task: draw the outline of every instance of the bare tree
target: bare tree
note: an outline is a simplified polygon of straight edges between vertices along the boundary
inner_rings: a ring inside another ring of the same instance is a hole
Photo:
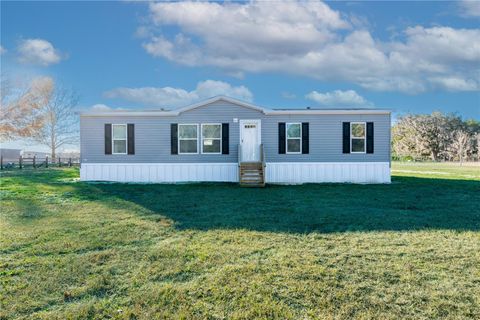
[[[31,135],[31,139],[50,148],[52,158],[56,158],[56,154],[58,149],[67,144],[77,143],[78,139],[78,127],[77,118],[74,111],[78,101],[77,95],[71,90],[63,88],[55,88],[48,101],[41,109],[43,117],[43,125]]]
[[[454,114],[444,114],[437,112],[427,115],[415,115],[409,114],[399,118],[392,130],[392,148],[395,155],[401,158],[408,156],[418,159],[424,159],[429,158],[434,161],[443,160],[450,160],[457,156],[458,140],[459,136],[452,134],[458,131],[466,132],[468,136],[473,136],[478,130],[477,122],[473,121],[467,122],[463,122],[461,118]],[[472,156],[476,151],[468,147],[467,154],[462,153],[462,157]],[[455,140],[457,143],[457,147],[452,145]],[[451,152],[455,149],[457,151]]]
[[[416,118],[410,114],[399,119],[397,123],[392,129],[392,147],[394,155],[399,158],[403,158],[410,157],[414,159],[422,158],[422,153],[419,147],[420,144],[418,134],[417,136],[416,122]]]
[[[1,83],[0,127],[0,139],[1,141],[18,139],[28,137],[41,128],[44,120],[43,115],[42,108],[50,99],[53,89],[53,80],[48,77],[41,77],[33,79],[27,86],[24,82],[13,85],[12,80],[2,76]]]
[[[463,164],[463,160],[465,159],[467,155],[470,150],[471,144],[471,138],[467,131],[460,130],[456,130],[452,135],[453,137],[452,142],[449,146],[448,150],[451,154],[451,159],[458,159],[461,165]]]

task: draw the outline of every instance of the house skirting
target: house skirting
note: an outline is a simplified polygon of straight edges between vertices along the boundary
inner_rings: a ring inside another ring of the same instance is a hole
[[[238,163],[82,163],[80,170],[80,180],[85,181],[103,181],[149,183],[205,182],[238,182]],[[266,167],[266,183],[284,184],[319,183],[334,182],[339,183],[343,182],[352,183],[390,183],[390,162],[271,162],[267,162]]]

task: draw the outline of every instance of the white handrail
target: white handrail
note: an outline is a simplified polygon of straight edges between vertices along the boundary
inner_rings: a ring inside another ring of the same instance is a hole
[[[266,159],[264,150],[264,146],[263,144],[259,144],[258,147],[260,158],[260,162],[265,166]],[[242,145],[240,144],[238,144],[238,162],[239,166],[243,161],[243,158]]]
[[[242,148],[241,144],[238,144],[238,164],[240,165],[242,161]]]

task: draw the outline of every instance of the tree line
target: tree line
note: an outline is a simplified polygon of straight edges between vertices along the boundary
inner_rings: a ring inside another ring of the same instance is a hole
[[[472,119],[463,121],[461,117],[455,114],[446,114],[439,112],[434,112],[431,114],[409,114],[401,116],[392,128],[392,157],[396,160],[420,160],[443,161],[480,161],[480,122]]]
[[[50,150],[52,159],[56,158],[57,150],[65,145],[77,143],[79,139],[78,120],[74,112],[78,101],[78,97],[73,90],[56,85],[51,77],[37,77],[30,81],[16,80],[2,76],[1,83],[0,128],[0,141],[17,140],[24,140],[47,146]]]

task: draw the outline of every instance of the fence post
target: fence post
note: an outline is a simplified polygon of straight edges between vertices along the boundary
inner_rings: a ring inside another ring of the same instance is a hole
[[[72,161],[71,156],[69,159],[68,166],[71,167],[72,165]]]
[[[0,170],[3,170],[3,156],[4,155],[0,156]]]
[[[33,168],[36,168],[36,157],[34,154],[33,159]]]
[[[19,161],[19,169],[22,169],[23,159],[21,155],[20,154]]]
[[[47,169],[48,167],[48,156],[46,156],[46,162],[45,163]]]
[[[58,157],[58,166],[61,167],[61,157]]]

